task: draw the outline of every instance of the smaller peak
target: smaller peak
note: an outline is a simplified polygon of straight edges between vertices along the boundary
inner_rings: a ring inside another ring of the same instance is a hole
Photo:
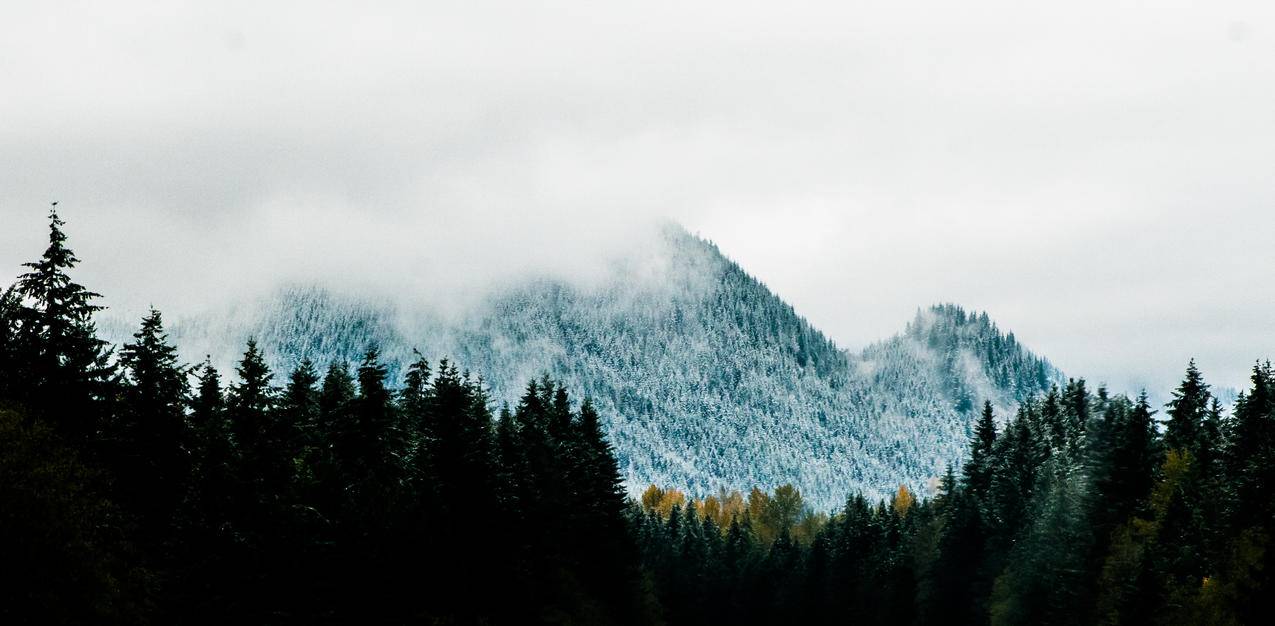
[[[958,322],[962,324],[979,317],[972,312],[967,312],[965,308],[954,303],[939,303],[931,306],[930,311],[934,314],[940,317]]]
[[[940,330],[954,331],[958,329],[972,328],[982,331],[998,331],[997,326],[986,311],[969,310],[959,305],[952,303],[938,303],[924,309],[919,309],[913,321],[908,328],[909,333],[922,333]]]
[[[950,303],[933,304],[927,308],[917,310],[915,317],[907,326],[905,333],[913,336],[953,330],[965,326],[969,320],[969,316],[963,307]]]
[[[717,245],[712,241],[698,233],[693,233],[678,222],[668,219],[660,219],[657,224],[657,232],[668,242],[681,246],[706,248],[719,253]]]

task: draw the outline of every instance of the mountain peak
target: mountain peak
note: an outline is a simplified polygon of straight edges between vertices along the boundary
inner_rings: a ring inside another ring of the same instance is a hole
[[[664,227],[663,244],[617,262],[602,281],[586,285],[541,277],[496,291],[467,314],[451,319],[406,310],[412,301],[369,301],[328,289],[289,287],[255,306],[214,313],[174,325],[173,338],[196,360],[218,345],[230,348],[253,335],[281,376],[304,357],[323,365],[333,360],[351,360],[369,345],[377,345],[394,373],[418,349],[433,361],[445,357],[485,376],[494,401],[516,402],[527,380],[547,374],[592,400],[607,428],[629,487],[635,493],[652,483],[674,486],[694,494],[793,483],[816,507],[832,508],[853,491],[880,498],[904,483],[920,490],[963,454],[974,415],[970,408],[986,398],[1005,412],[1061,375],[997,329],[988,316],[945,303],[920,312],[902,334],[852,355],[847,353],[711,243],[675,225]],[[212,353],[225,365],[237,355]]]

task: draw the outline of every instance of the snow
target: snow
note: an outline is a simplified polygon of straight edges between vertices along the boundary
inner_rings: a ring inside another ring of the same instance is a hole
[[[718,490],[795,484],[817,509],[832,509],[854,491],[882,498],[904,483],[923,494],[949,463],[959,463],[982,400],[991,400],[1003,417],[1022,400],[1062,379],[1059,372],[1003,334],[986,318],[947,304],[920,312],[904,333],[853,354],[839,348],[780,299],[708,243],[670,227],[660,245],[610,267],[609,279],[585,286],[552,279],[533,279],[496,293],[466,315],[443,319],[387,299],[375,301],[348,296],[314,285],[287,286],[268,300],[235,304],[176,322],[170,330],[185,359],[196,363],[208,353],[227,374],[249,336],[257,339],[281,378],[304,357],[324,366],[333,359],[356,361],[370,345],[377,345],[396,378],[418,349],[433,362],[445,356],[482,377],[491,388],[493,401],[515,403],[528,379],[547,374],[565,383],[575,395],[591,397],[605,421],[630,490],[636,494],[653,482],[701,495]],[[102,325],[113,334],[123,333],[125,325],[115,322]]]

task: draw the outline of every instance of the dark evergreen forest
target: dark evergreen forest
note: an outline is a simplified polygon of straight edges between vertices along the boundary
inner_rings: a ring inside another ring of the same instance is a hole
[[[1231,408],[1222,406],[1192,363],[1167,407],[1090,388],[1080,378],[1027,401],[1006,421],[985,404],[962,464],[949,470],[931,497],[918,498],[904,485],[891,501],[873,502],[852,493],[839,511],[812,512],[792,486],[688,499],[673,485],[652,486],[638,501],[628,497],[596,410],[551,379],[530,380],[518,404],[494,411],[481,378],[447,361],[402,363],[403,379],[391,381],[374,345],[357,363],[303,363],[292,372],[272,372],[252,341],[233,373],[180,363],[157,310],[144,317],[131,341],[112,347],[97,337],[98,295],[70,277],[77,263],[56,214],[51,216],[49,246],[0,300],[0,623],[662,624],[738,623],[959,624],[1269,624],[1275,555],[1275,372],[1268,362],[1255,365],[1250,387]]]

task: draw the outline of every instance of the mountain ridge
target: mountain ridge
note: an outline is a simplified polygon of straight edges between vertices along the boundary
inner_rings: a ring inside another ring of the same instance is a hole
[[[697,493],[794,483],[818,509],[839,505],[852,491],[880,497],[902,483],[921,490],[963,454],[976,406],[989,399],[1003,415],[1026,397],[1062,380],[1061,373],[998,329],[987,314],[971,314],[952,304],[921,309],[901,334],[872,344],[856,353],[841,348],[714,245],[679,229],[665,229],[656,247],[615,261],[608,279],[587,287],[542,277],[493,293],[470,313],[452,321],[392,301],[347,296],[321,287],[291,284],[265,300],[176,320],[170,333],[188,358],[212,354],[220,367],[227,367],[248,337],[255,337],[280,377],[306,357],[324,366],[333,359],[356,361],[367,347],[376,344],[395,378],[417,349],[433,362],[445,357],[483,376],[496,402],[514,402],[526,381],[547,374],[593,400],[605,422],[630,491],[636,492],[653,482]]]

